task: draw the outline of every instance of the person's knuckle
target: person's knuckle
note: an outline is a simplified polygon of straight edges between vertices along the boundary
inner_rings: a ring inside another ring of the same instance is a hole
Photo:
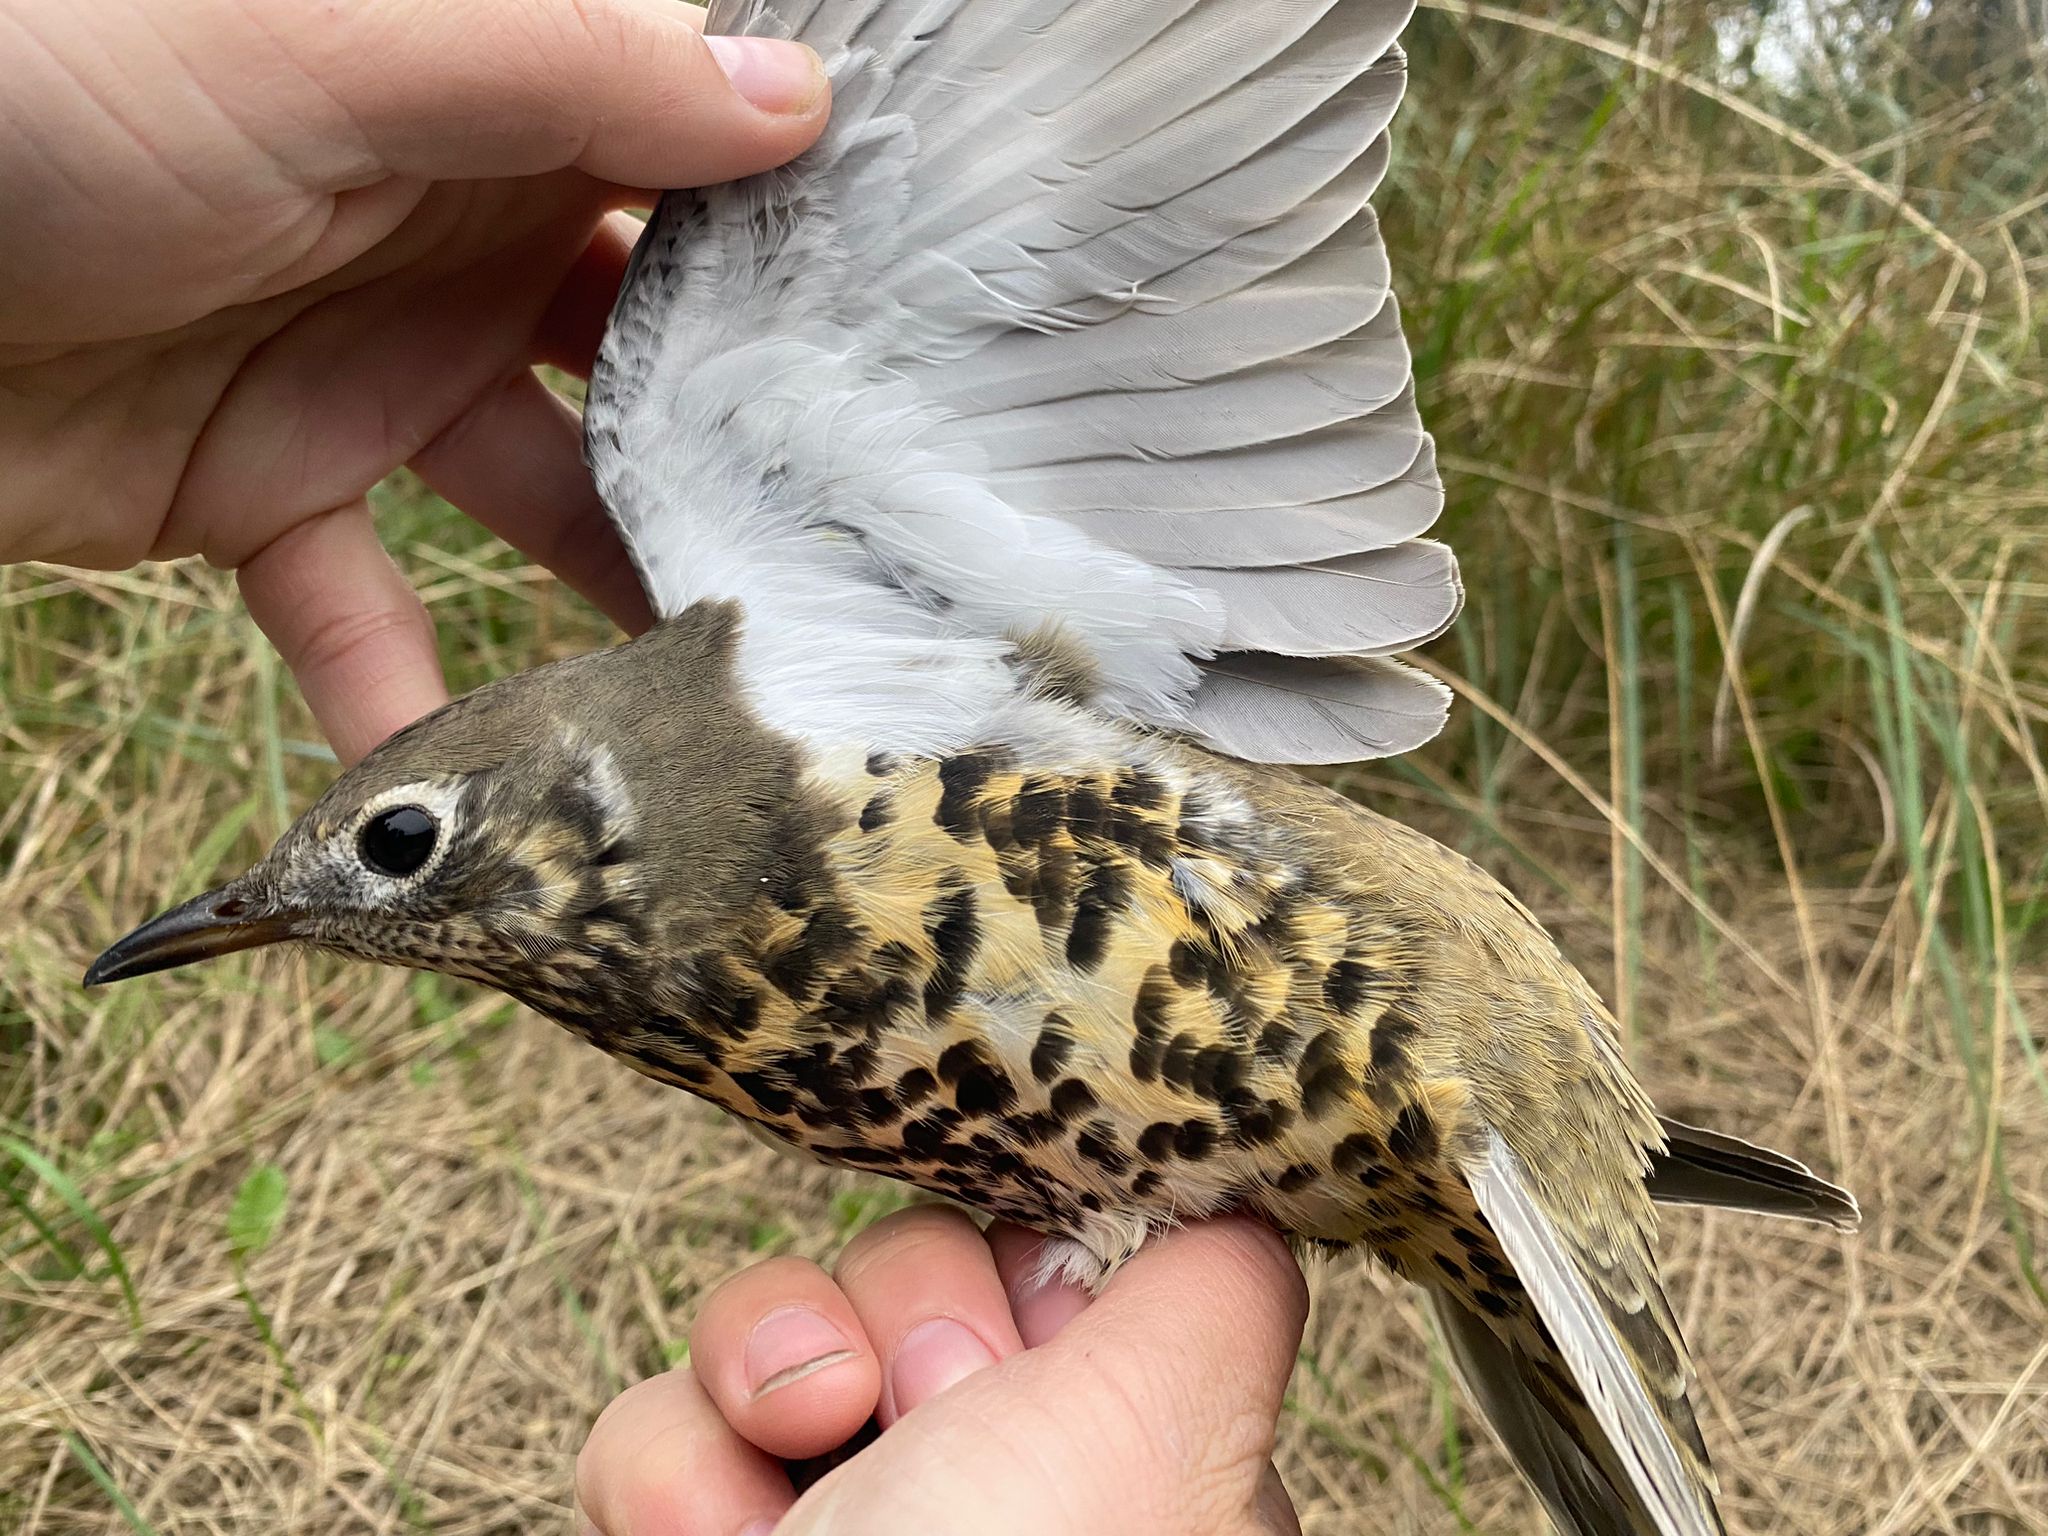
[[[953,1248],[964,1236],[973,1234],[973,1224],[956,1212],[939,1207],[918,1207],[894,1214],[857,1235],[841,1253],[834,1272],[843,1284],[857,1284],[880,1268],[892,1268],[915,1256],[930,1256]]]
[[[345,662],[388,645],[394,647],[410,646],[431,635],[431,621],[417,603],[388,607],[342,610],[317,616],[287,642],[287,661],[295,673],[320,673],[337,667]]]

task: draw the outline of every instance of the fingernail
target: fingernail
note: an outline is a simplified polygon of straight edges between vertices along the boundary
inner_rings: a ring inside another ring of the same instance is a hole
[[[754,1328],[745,1346],[744,1363],[750,1394],[756,1399],[856,1354],[842,1333],[818,1313],[802,1306],[788,1306],[769,1313]]]
[[[767,112],[784,115],[808,115],[818,105],[829,85],[818,54],[803,44],[778,39],[715,35],[706,38],[707,45],[736,91],[756,107]]]
[[[996,1363],[994,1356],[978,1336],[953,1319],[941,1318],[922,1323],[905,1336],[898,1348],[891,1368],[890,1381],[893,1411],[900,1415],[976,1372]]]

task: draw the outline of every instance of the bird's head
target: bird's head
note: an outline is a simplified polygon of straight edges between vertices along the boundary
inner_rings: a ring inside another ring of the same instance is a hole
[[[247,872],[141,925],[93,961],[86,984],[116,981],[256,946],[294,940],[364,959],[443,971],[543,999],[651,944],[686,944],[745,899],[774,847],[773,822],[795,771],[788,749],[751,721],[730,686],[731,614],[692,610],[633,643],[514,675],[465,696],[398,733],[341,776]]]

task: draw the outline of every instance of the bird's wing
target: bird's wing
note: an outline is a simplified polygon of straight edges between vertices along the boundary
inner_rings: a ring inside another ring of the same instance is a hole
[[[775,725],[909,746],[957,745],[1008,678],[1018,642],[1057,651],[1105,712],[1190,733],[1245,759],[1342,761],[1407,750],[1441,729],[1448,697],[1432,680],[1386,659],[1442,632],[1461,601],[1451,552],[1425,539],[1442,499],[1372,206],[1405,73],[1395,40],[1413,0],[1265,0],[1255,11],[1196,0],[715,0],[711,29],[794,36],[818,49],[835,81],[834,117],[821,143],[791,168],[733,186],[665,195],[637,250],[591,384],[585,438],[596,479],[660,613],[706,598],[737,598],[747,617],[740,674]]]
[[[1723,1536],[1713,1476],[1687,1394],[1688,1361],[1643,1232],[1618,1210],[1608,1219],[1581,1209],[1561,1217],[1562,1199],[1543,1193],[1502,1135],[1489,1129],[1465,1173],[1475,1200],[1534,1305],[1544,1327],[1486,1340],[1484,1322],[1445,1308],[1454,1356],[1507,1447],[1564,1528],[1578,1536]]]

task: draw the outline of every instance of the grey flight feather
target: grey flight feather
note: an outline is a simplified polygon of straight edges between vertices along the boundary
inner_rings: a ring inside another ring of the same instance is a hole
[[[1483,1411],[1489,1425],[1542,1502],[1559,1531],[1569,1536],[1640,1536],[1630,1512],[1567,1428],[1525,1384],[1530,1363],[1480,1315],[1441,1287],[1424,1286],[1422,1292],[1462,1386]]]
[[[636,252],[590,391],[585,430],[596,479],[660,613],[709,595],[783,601],[795,582],[818,584],[802,618],[884,658],[920,625],[954,646],[1002,648],[1023,634],[1060,630],[1096,664],[1103,708],[1258,761],[1342,761],[1408,750],[1441,729],[1449,699],[1435,682],[1386,659],[1442,633],[1461,601],[1454,559],[1421,539],[1443,503],[1370,198],[1387,166],[1387,129],[1405,84],[1397,37],[1412,0],[1263,0],[1256,21],[1210,0],[717,0],[708,28],[798,37],[818,50],[835,79],[834,116],[823,140],[791,168],[732,187],[666,194]],[[955,686],[912,657],[927,692]]]
[[[1465,1367],[1479,1371],[1472,1390],[1492,1414],[1505,1413],[1502,1440],[1549,1502],[1556,1490],[1566,1493],[1566,1510],[1578,1502],[1569,1492],[1578,1479],[1577,1461],[1556,1455],[1553,1431],[1570,1439],[1586,1467],[1600,1466],[1612,1499],[1594,1502],[1576,1527],[1553,1503],[1552,1512],[1574,1536],[1589,1536],[1617,1529],[1644,1536],[1723,1536],[1724,1529],[1714,1505],[1710,1473],[1681,1450],[1666,1411],[1643,1376],[1643,1361],[1615,1329],[1612,1298],[1604,1298],[1544,1207],[1512,1149],[1497,1131],[1488,1130],[1480,1155],[1466,1165],[1466,1176],[1477,1203],[1543,1321],[1547,1340],[1567,1368],[1592,1425],[1574,1427],[1562,1411],[1571,1405],[1548,1401],[1542,1371],[1529,1369],[1526,1350],[1508,1340],[1492,1355],[1469,1349]],[[1631,1510],[1629,1524],[1612,1524],[1615,1509]],[[1529,1430],[1539,1415],[1552,1426],[1539,1434]]]

